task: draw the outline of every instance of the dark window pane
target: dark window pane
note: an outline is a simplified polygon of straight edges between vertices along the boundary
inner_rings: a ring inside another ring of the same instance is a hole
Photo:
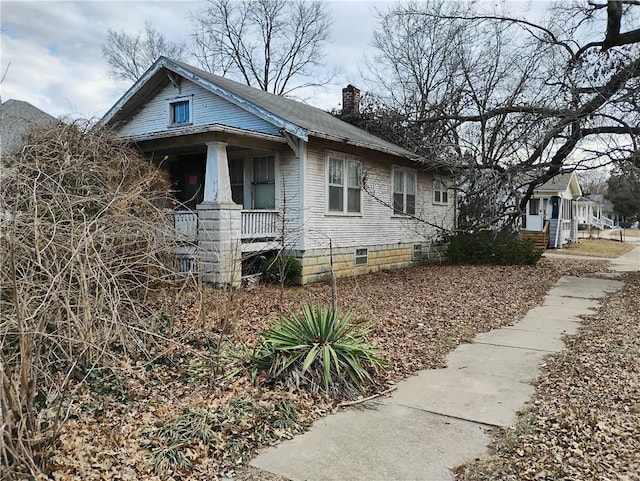
[[[242,185],[233,185],[231,186],[232,194],[232,198],[233,202],[239,205],[243,205],[244,204],[243,197],[243,190],[244,190]]]
[[[415,195],[410,195],[409,193],[406,197],[406,204],[407,202],[406,209],[406,214],[413,215],[415,215]]]
[[[352,188],[348,188],[348,212],[360,212],[360,189]]]
[[[337,187],[329,186],[329,211],[338,211],[343,212],[343,187]]]
[[[403,201],[404,203],[403,194],[401,193],[394,193],[393,199],[394,203],[393,210],[394,208],[394,213],[399,214],[403,213],[404,209]]]

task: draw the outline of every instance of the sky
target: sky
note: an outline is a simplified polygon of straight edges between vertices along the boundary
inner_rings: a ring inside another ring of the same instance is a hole
[[[0,63],[4,77],[0,90],[3,102],[12,98],[26,101],[55,116],[99,118],[124,94],[131,84],[111,78],[101,50],[109,29],[133,34],[144,29],[145,21],[164,34],[168,40],[182,40],[190,28],[189,13],[198,10],[200,2],[189,0],[155,1],[22,1],[2,1],[0,5],[1,31]],[[339,69],[334,81],[329,87],[307,93],[304,98],[308,103],[327,109],[337,107],[341,99],[341,89],[349,83],[357,85],[360,80],[360,66],[375,29],[374,8],[386,8],[387,3],[366,1],[329,1],[328,6],[333,23],[330,39],[326,48],[325,65]]]
[[[42,0],[38,1],[22,0],[7,1],[0,0],[1,43],[0,48],[0,76],[5,75],[0,90],[2,102],[12,98],[26,101],[55,116],[66,116],[93,119],[100,118],[130,87],[131,83],[112,79],[108,73],[108,66],[102,55],[102,47],[109,29],[133,34],[144,29],[145,22],[149,22],[169,40],[184,40],[190,30],[189,14],[198,10],[201,2],[190,0],[123,1],[103,0]],[[372,56],[370,45],[376,26],[375,9],[386,10],[393,2],[362,0],[328,0],[328,8],[333,24],[325,52],[325,62],[328,68],[339,71],[333,83],[324,88],[304,93],[305,101],[320,108],[328,109],[337,108],[341,101],[341,88],[350,83],[366,89],[360,73],[363,69],[365,55]],[[482,0],[490,4],[516,3],[525,13],[542,0]]]

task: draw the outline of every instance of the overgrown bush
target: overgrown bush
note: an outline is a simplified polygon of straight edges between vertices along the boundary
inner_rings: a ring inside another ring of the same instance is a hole
[[[168,191],[168,183],[155,167],[110,133],[84,125],[59,123],[44,129],[33,131],[19,151],[3,160],[4,174],[0,183],[0,338],[2,386],[0,392],[1,425],[0,460],[9,479],[36,478],[43,468],[65,410],[61,408],[69,379],[79,379],[104,369],[122,369],[121,357],[132,353],[143,359],[157,340],[156,315],[147,304],[155,291],[167,288],[175,279],[171,266],[173,245],[169,220],[157,204]]]
[[[262,260],[259,271],[266,282],[279,284],[284,279],[284,285],[291,285],[300,280],[302,272],[302,267],[300,263],[296,258],[288,256],[273,255]]]
[[[515,233],[503,232],[498,232],[490,230],[484,230],[476,232],[468,233],[469,232],[460,233],[450,237],[448,241],[447,257],[451,262],[475,264],[492,264],[515,265],[522,264],[535,265],[543,255],[544,249],[535,249],[533,239],[520,240]]]
[[[381,352],[367,343],[365,337],[371,328],[365,326],[363,322],[353,322],[351,313],[342,314],[339,310],[328,307],[304,305],[302,315],[283,316],[279,322],[261,334],[262,340],[255,352],[255,361],[259,369],[266,370],[276,379],[284,379],[298,387],[302,385],[316,391],[322,391],[330,395],[342,395],[351,396],[364,391],[366,382],[373,381],[371,371],[387,364],[380,356]]]

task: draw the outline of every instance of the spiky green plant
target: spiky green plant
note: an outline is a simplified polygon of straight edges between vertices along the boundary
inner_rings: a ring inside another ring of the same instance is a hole
[[[381,352],[367,343],[365,337],[372,330],[361,321],[353,321],[351,312],[344,313],[330,307],[304,305],[302,315],[294,314],[283,316],[279,322],[261,334],[262,340],[256,349],[255,361],[259,369],[267,370],[275,378],[286,379],[297,385],[306,384],[313,389],[321,390],[332,395],[338,394],[353,395],[357,390],[364,392],[365,383],[372,380],[371,369],[375,370],[387,364],[380,356]]]

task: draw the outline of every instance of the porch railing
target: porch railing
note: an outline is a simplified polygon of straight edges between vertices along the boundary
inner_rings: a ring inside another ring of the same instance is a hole
[[[595,226],[601,229],[605,227],[612,228],[614,227],[614,221],[611,219],[606,217],[602,217],[598,218],[599,217],[592,216],[591,223],[591,225]]]
[[[272,239],[277,236],[278,226],[279,212],[275,210],[243,210],[241,213],[241,233],[242,239],[261,238]],[[172,211],[174,230],[185,242],[197,241],[198,221],[198,217],[197,213],[189,210]]]
[[[278,227],[279,212],[275,210],[243,210],[241,213],[241,239],[273,239],[277,237]]]
[[[197,239],[198,221],[197,213],[189,210],[183,210],[179,211],[173,211],[174,227],[176,233],[186,241],[194,241]]]

